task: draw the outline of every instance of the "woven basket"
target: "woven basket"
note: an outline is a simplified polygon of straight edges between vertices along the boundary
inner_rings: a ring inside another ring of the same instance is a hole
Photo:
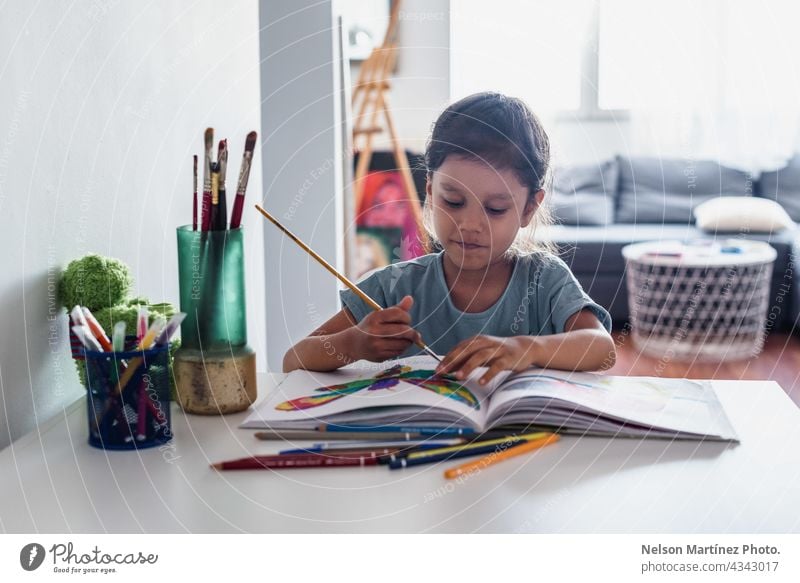
[[[728,257],[729,263],[723,265],[718,257],[704,265],[697,258],[656,260],[644,254],[638,256],[626,247],[627,280],[629,309],[634,342],[648,355],[668,359],[714,362],[752,358],[760,352],[764,343],[774,256],[768,253],[760,260],[751,259],[735,264],[737,257]]]

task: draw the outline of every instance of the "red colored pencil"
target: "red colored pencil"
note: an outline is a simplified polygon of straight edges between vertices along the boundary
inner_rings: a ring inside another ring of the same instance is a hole
[[[196,231],[198,226],[198,193],[197,189],[198,179],[198,156],[194,154],[193,159],[193,226],[193,230]]]
[[[210,227],[211,211],[211,178],[212,164],[211,159],[213,144],[213,136],[214,132],[213,128],[207,128],[204,135],[205,154],[204,165],[202,207],[202,213],[201,222],[203,231],[208,231]]]
[[[330,459],[339,458],[357,459],[362,458],[380,457],[384,454],[374,449],[369,449],[365,448],[360,450],[355,449],[341,452],[316,452],[312,451],[291,453],[292,452],[274,454],[258,455],[230,460],[235,462],[246,461],[254,459],[265,461],[279,460],[280,461],[289,459],[298,460],[316,458],[326,458]]]
[[[247,187],[252,160],[253,152],[256,144],[257,136],[257,132],[251,131],[247,136],[242,162],[237,185],[237,191],[231,216],[230,229],[235,229],[240,226],[246,189]]]
[[[281,456],[259,456],[212,464],[211,467],[218,470],[270,469],[281,469],[323,467],[356,467],[377,465],[378,457],[355,456],[351,457],[347,456],[301,455],[295,456],[289,455]]]

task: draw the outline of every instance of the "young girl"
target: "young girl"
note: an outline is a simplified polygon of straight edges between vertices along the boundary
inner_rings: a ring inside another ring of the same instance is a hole
[[[438,354],[445,355],[436,371],[464,379],[478,366],[489,367],[481,379],[484,384],[502,370],[520,371],[532,366],[574,370],[607,369],[616,362],[610,315],[585,293],[564,262],[553,254],[548,244],[532,242],[522,229],[548,223],[543,187],[549,164],[549,140],[537,118],[522,101],[495,93],[480,93],[465,98],[448,107],[436,121],[425,155],[428,175],[424,213],[429,232],[442,251],[386,267],[361,281],[358,286],[385,309],[373,312],[351,289],[340,291],[344,309],[285,353],[284,372],[300,368],[325,372],[360,359],[377,361],[420,353],[415,341],[422,340]]]

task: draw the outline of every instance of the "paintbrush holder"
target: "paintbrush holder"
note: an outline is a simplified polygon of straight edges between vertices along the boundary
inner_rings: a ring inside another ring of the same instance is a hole
[[[129,337],[126,342],[127,352],[99,352],[81,349],[81,356],[85,365],[87,394],[87,417],[89,425],[89,444],[95,447],[110,450],[130,450],[159,446],[171,441],[170,390],[168,365],[169,361],[169,345],[159,346],[146,350],[136,350],[136,337]]]
[[[175,352],[173,368],[175,373],[178,402],[186,412],[200,414],[225,414],[247,409],[257,397],[255,352],[247,345],[243,229],[208,231],[194,231],[190,225],[177,228],[180,298],[181,311],[187,314],[181,326],[181,347]]]

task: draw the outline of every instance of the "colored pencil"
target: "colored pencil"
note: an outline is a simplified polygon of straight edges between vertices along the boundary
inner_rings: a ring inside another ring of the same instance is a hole
[[[433,455],[423,455],[410,459],[406,457],[402,457],[388,463],[390,469],[399,469],[453,459],[478,455],[489,454],[496,451],[504,445],[502,444],[494,444],[492,445],[484,445],[467,450],[455,451]],[[509,441],[504,443],[508,445],[516,443],[525,443],[520,440],[518,441]]]
[[[197,190],[198,178],[198,158],[196,154],[193,157],[193,225],[193,230],[197,232],[198,222],[198,194]]]
[[[342,455],[351,456],[355,454],[374,457],[383,456],[389,454],[396,453],[404,448],[398,446],[382,447],[355,446],[332,449],[317,448],[313,447],[282,450],[278,452],[278,456],[313,455],[311,454],[322,455],[338,456]]]
[[[162,346],[168,344],[171,338],[177,330],[180,325],[185,318],[187,314],[182,312],[178,312],[172,316],[161,332],[156,338],[155,343],[158,346]]]
[[[211,176],[212,164],[211,157],[213,145],[213,136],[214,132],[213,128],[207,128],[204,135],[204,143],[205,151],[204,162],[203,185],[201,227],[203,231],[208,231],[210,227],[211,195]]]
[[[329,424],[321,424],[318,429],[320,432],[327,433],[345,432],[352,433],[393,433],[398,432],[432,436],[437,435],[470,435],[475,433],[474,429],[462,427],[435,427],[391,426],[365,426],[351,425]]]
[[[556,434],[550,434],[541,439],[519,444],[500,452],[491,453],[483,458],[446,470],[444,473],[445,479],[453,479],[463,475],[468,474],[474,471],[483,469],[489,466],[516,456],[525,454],[558,441],[560,436]]]
[[[361,290],[351,281],[345,276],[339,272],[295,235],[264,209],[256,203],[255,208],[265,217],[314,258],[333,275],[336,277],[357,295],[370,307],[375,311],[379,311],[383,309],[380,305]],[[441,358],[421,340],[414,343],[428,354],[441,363]]]
[[[303,460],[309,458],[344,459],[378,458],[385,454],[380,452],[367,449],[357,449],[359,450],[345,451],[332,453],[324,452],[307,452],[283,454],[282,453],[250,456],[262,460],[285,460],[289,459],[298,460]],[[239,458],[247,460],[252,458]]]
[[[329,440],[394,440],[417,441],[426,439],[427,436],[417,433],[406,433],[402,432],[392,433],[385,432],[373,433],[359,432],[355,433],[351,432],[333,432],[323,433],[316,430],[268,430],[264,431],[258,431],[254,434],[257,439],[262,440],[278,440],[287,441],[318,440],[322,438]]]
[[[143,351],[149,349],[155,340],[156,337],[161,331],[166,324],[165,319],[159,315],[153,322],[145,335],[136,347],[135,351]],[[139,366],[143,363],[142,357],[134,357],[129,362],[127,368],[120,379],[115,392],[117,394],[121,394]]]
[[[102,351],[102,347],[86,325],[76,325],[71,328],[73,332],[81,342],[85,349],[99,352]]]
[[[84,315],[86,323],[94,337],[97,339],[104,351],[113,351],[113,347],[103,328],[93,315],[89,308],[83,307],[82,311]]]
[[[77,326],[88,327],[88,323],[86,320],[85,315],[83,311],[81,306],[77,305],[73,307],[70,313],[71,320],[73,326]]]
[[[148,329],[148,318],[149,318],[147,306],[139,306],[137,313],[136,340],[140,344],[142,340],[146,334]]]
[[[286,469],[320,467],[357,467],[377,465],[377,457],[348,457],[340,456],[334,457],[317,455],[315,456],[283,456],[283,460],[275,457],[255,457],[212,464],[211,467],[217,470],[271,469]]]
[[[310,448],[319,448],[324,451],[331,450],[336,450],[342,448],[349,448],[357,446],[368,447],[407,447],[417,445],[434,445],[437,447],[443,447],[465,443],[464,437],[456,437],[458,438],[440,439],[421,438],[418,440],[384,440],[350,441],[328,442],[314,443]]]
[[[136,437],[139,442],[145,440],[146,407],[145,403],[146,399],[146,384],[143,377],[139,384],[138,390],[136,394],[137,404],[137,424]],[[137,326],[137,343],[141,344],[148,332],[148,310],[146,306],[140,306],[138,315]],[[123,374],[123,378],[127,372],[127,369]],[[120,394],[122,389],[120,387]]]
[[[352,441],[367,442],[375,440],[382,441],[411,441],[422,442],[432,439],[432,436],[414,432],[386,432],[382,431],[372,432],[322,432],[315,429],[270,429],[257,431],[253,435],[260,440],[273,440],[290,441],[319,440],[324,439],[326,444],[332,441]],[[449,437],[449,439],[458,439],[464,442],[471,442],[512,436],[513,432],[505,431],[490,431],[485,433],[467,434],[457,437]],[[313,445],[318,446],[319,442]]]
[[[531,434],[515,436],[509,436],[495,439],[476,441],[465,444],[451,446],[425,451],[412,453],[408,457],[414,459],[431,455],[438,455],[455,452],[468,451],[493,446],[507,445],[513,442],[526,442],[541,439],[547,437],[550,433],[541,432]]]
[[[114,324],[112,335],[112,346],[114,352],[120,352],[124,351],[124,345],[126,325],[125,321],[119,321]]]
[[[318,447],[300,448],[279,451],[279,455],[322,454],[337,456],[343,453],[350,454],[355,452],[374,453],[378,456],[396,455],[405,454],[416,451],[421,451],[429,449],[442,448],[441,444],[435,443],[429,444],[425,443],[403,442],[407,445],[372,446],[370,445],[356,445],[344,444],[340,447]]]
[[[231,215],[230,225],[230,229],[235,229],[240,227],[245,195],[252,163],[253,154],[257,139],[257,132],[253,131],[247,135],[244,152],[237,183],[237,189],[234,204]]]

